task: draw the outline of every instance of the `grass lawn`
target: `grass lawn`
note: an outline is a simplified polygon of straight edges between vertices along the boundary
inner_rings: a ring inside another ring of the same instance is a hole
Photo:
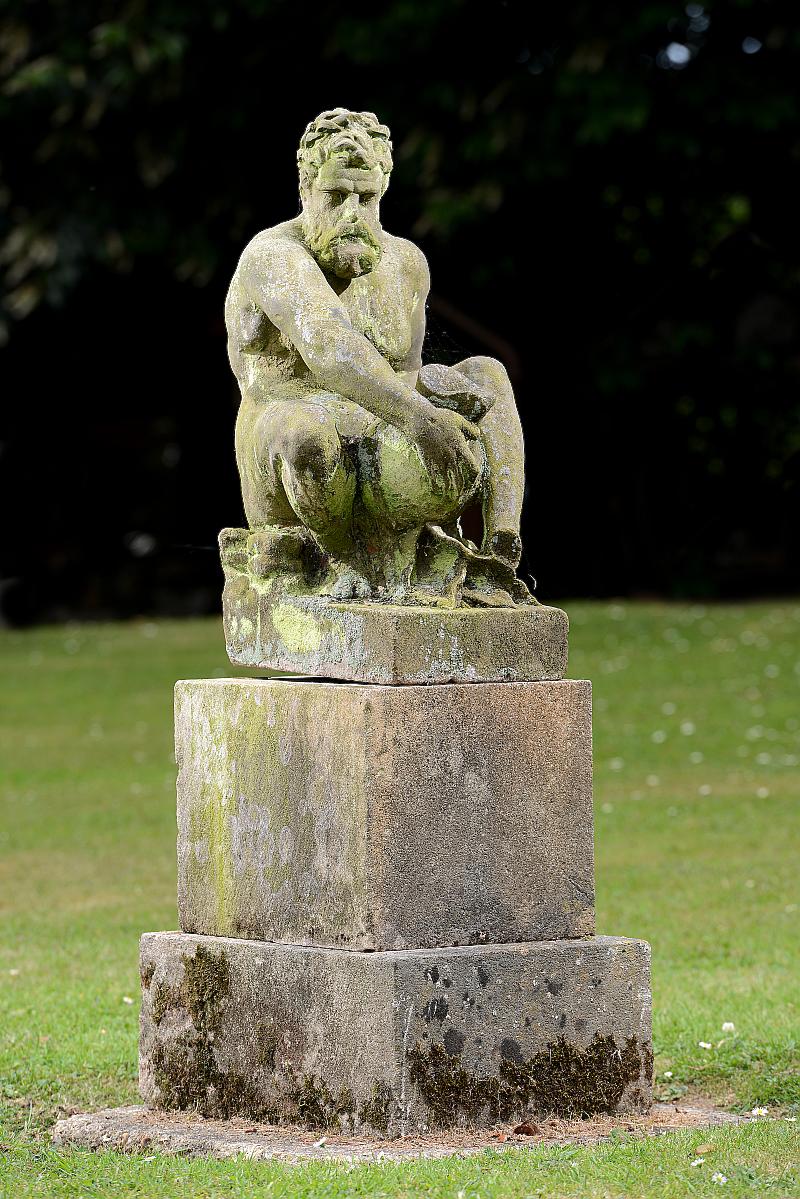
[[[598,931],[646,937],[653,945],[654,1023],[658,1093],[662,1099],[701,1093],[737,1110],[768,1106],[771,1118],[737,1128],[636,1142],[623,1138],[598,1148],[492,1151],[472,1160],[395,1165],[282,1167],[265,1164],[53,1152],[47,1135],[57,1110],[135,1102],[138,999],[137,942],[140,931],[175,927],[175,816],[171,701],[175,678],[229,675],[219,621],[144,622],[1,632],[0,795],[0,1196],[345,1196],[569,1196],[800,1195],[800,1021],[799,948],[800,601],[740,605],[571,604],[571,676],[594,680]],[[705,1162],[691,1165],[700,1144]]]

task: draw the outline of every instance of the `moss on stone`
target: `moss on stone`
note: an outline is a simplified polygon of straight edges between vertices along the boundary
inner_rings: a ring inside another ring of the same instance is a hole
[[[279,603],[272,610],[273,624],[284,645],[293,653],[312,653],[319,649],[324,637],[324,629],[311,613],[298,608],[289,603]]]
[[[169,1009],[178,1008],[187,1012],[199,1034],[207,1034],[214,1031],[218,1014],[218,1007],[227,994],[230,986],[230,970],[225,953],[213,954],[199,944],[195,955],[182,955],[183,977],[179,986],[167,981],[156,981],[151,997],[151,1012],[154,1023],[158,1026]]]
[[[441,1127],[452,1126],[462,1120],[476,1123],[486,1108],[490,1118],[504,1121],[531,1111],[573,1118],[615,1112],[626,1088],[652,1073],[652,1051],[649,1044],[640,1044],[635,1037],[628,1038],[621,1049],[612,1036],[601,1037],[598,1033],[587,1048],[576,1047],[561,1037],[527,1060],[522,1059],[515,1042],[504,1042],[499,1077],[480,1078],[470,1072],[441,1045],[433,1045],[427,1051],[418,1043],[411,1052],[409,1074],[429,1108],[433,1125]]]
[[[371,1097],[361,1105],[358,1114],[359,1124],[369,1126],[385,1136],[388,1134],[392,1113],[395,1106],[395,1097],[392,1088],[385,1082],[376,1080],[373,1084]]]
[[[288,1105],[288,1117],[313,1129],[326,1129],[342,1126],[344,1116],[348,1123],[352,1123],[355,1112],[355,1100],[349,1088],[343,1087],[336,1096],[323,1081],[312,1075],[298,1075],[291,1070],[292,1084],[283,1094],[283,1099]]]
[[[154,1077],[161,1105],[168,1108],[194,1108],[205,1115],[226,1118],[234,1114],[246,1114],[255,1119],[270,1120],[278,1118],[274,1107],[266,1102],[255,1078],[219,1068],[212,1044],[222,1005],[230,989],[230,967],[225,953],[214,954],[200,944],[193,955],[182,955],[183,975],[180,984],[157,983],[151,999],[152,1019],[158,1025],[169,1009],[176,1008],[187,1013],[193,1024],[173,1038],[155,1043],[152,1058]]]
[[[225,953],[214,954],[198,944],[194,955],[183,955],[184,976],[181,986],[181,999],[198,1031],[213,1031],[218,1017],[219,1006],[228,993],[230,985],[230,969]]]
[[[233,1071],[219,1069],[208,1036],[193,1030],[186,1030],[167,1043],[161,1042],[155,1046],[152,1059],[155,1083],[158,1088],[159,1102],[163,1108],[194,1109],[206,1116],[225,1119],[237,1114],[245,1114],[253,1119],[269,1122],[277,1122],[278,1114],[274,1106],[267,1102],[253,1078]]]

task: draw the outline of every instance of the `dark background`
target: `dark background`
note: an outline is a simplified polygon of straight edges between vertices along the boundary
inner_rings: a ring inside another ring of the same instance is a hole
[[[214,542],[219,527],[243,523],[232,446],[237,393],[227,365],[221,307],[237,257],[253,233],[298,211],[295,151],[302,128],[319,110],[340,105],[373,111],[392,128],[396,167],[381,213],[388,230],[414,238],[428,255],[434,276],[425,359],[452,361],[471,353],[494,353],[512,372],[527,436],[526,564],[542,598],[567,595],[724,596],[782,592],[797,586],[800,463],[799,218],[800,12],[795,4],[749,0],[707,4],[502,3],[498,0],[407,0],[395,3],[302,3],[279,0],[124,0],[118,4],[14,0],[4,6],[0,42],[0,252],[5,279],[3,305],[0,608],[6,621],[218,610],[221,579]]]

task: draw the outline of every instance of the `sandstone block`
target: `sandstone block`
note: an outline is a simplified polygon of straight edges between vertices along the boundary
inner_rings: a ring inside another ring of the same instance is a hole
[[[334,602],[319,596],[301,596],[258,589],[246,576],[229,572],[223,595],[223,619],[228,656],[233,663],[299,674],[387,684],[536,680],[562,679],[566,669],[568,625],[566,614],[559,609],[537,605],[508,608],[458,608],[448,609],[380,604]]]
[[[179,682],[176,688],[176,740],[178,767],[179,921],[184,932],[361,949],[392,949],[581,937],[594,932],[593,830],[591,788],[591,684],[567,680],[533,683],[396,687],[281,679],[224,679]]]
[[[547,1113],[569,1116],[648,1110],[652,1091],[651,1008],[648,946],[643,942],[616,937],[368,954],[173,933],[151,933],[141,939],[142,1006],[139,1080],[144,1101],[155,1107],[193,1109],[211,1117],[238,1115],[271,1122],[296,1122],[319,1128],[369,1129],[390,1137],[431,1127],[478,1126]]]

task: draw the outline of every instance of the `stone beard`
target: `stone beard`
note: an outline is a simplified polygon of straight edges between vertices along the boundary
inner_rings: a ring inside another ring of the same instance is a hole
[[[371,272],[381,260],[382,250],[377,238],[365,221],[355,221],[304,212],[301,218],[304,238],[308,248],[322,269],[334,275],[339,279],[351,279]]]

